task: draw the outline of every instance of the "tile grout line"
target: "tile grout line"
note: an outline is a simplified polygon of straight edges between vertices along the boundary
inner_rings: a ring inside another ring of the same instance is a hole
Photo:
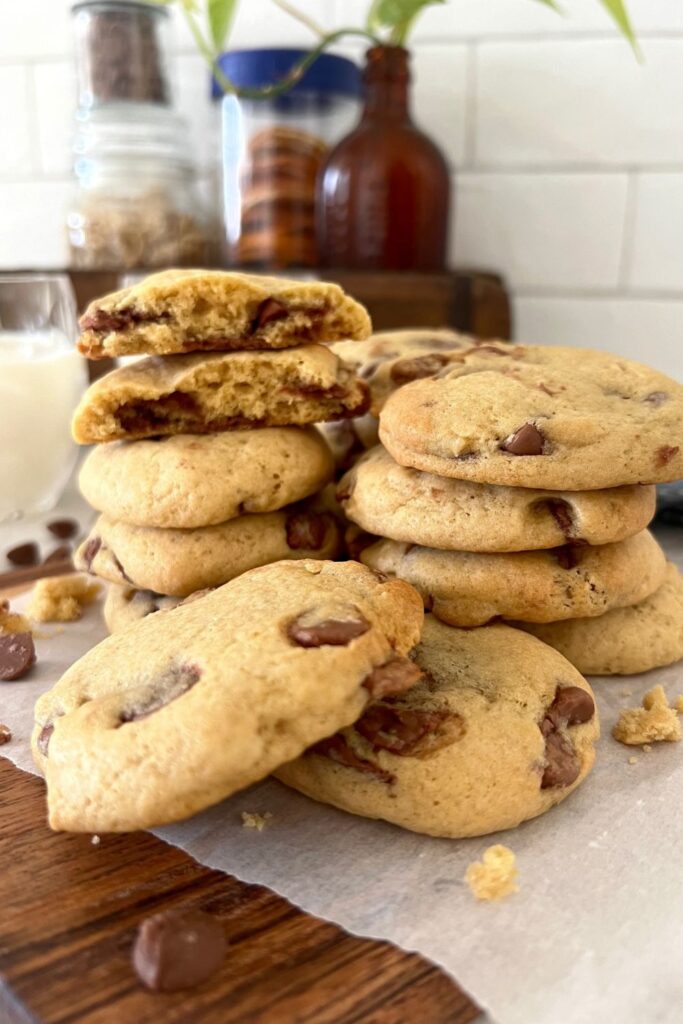
[[[638,175],[636,170],[632,170],[627,177],[626,195],[617,279],[617,285],[623,293],[630,294],[629,279],[631,275],[633,253],[635,237],[635,227],[637,200]]]

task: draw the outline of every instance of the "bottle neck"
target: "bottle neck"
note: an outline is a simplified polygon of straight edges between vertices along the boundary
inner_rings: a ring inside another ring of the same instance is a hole
[[[370,49],[366,55],[366,65],[364,73],[365,102],[363,120],[389,120],[410,121],[409,96],[410,75],[408,51],[400,47],[377,46]]]

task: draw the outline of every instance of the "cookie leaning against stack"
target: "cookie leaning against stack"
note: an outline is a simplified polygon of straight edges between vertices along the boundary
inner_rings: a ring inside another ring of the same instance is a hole
[[[683,387],[644,366],[596,351],[473,342],[469,347],[386,363],[378,371],[388,379],[415,378],[388,397],[379,414],[382,445],[362,458],[340,482],[338,495],[348,517],[370,535],[360,559],[378,570],[412,581],[436,616],[455,626],[477,626],[497,617],[554,626],[528,628],[565,652],[580,670],[611,674],[637,662],[634,658],[615,659],[611,639],[603,645],[604,659],[572,642],[572,630],[583,636],[585,622],[597,621],[612,640],[620,618],[616,609],[632,609],[642,636],[655,635],[653,597],[668,579],[664,554],[645,528],[654,512],[654,483],[672,480],[683,474]],[[680,645],[663,647],[653,639],[648,654],[637,660],[639,671],[683,655]]]
[[[138,284],[92,303],[82,318],[79,349],[90,358],[130,355],[146,356],[103,377],[89,388],[75,412],[72,429],[77,442],[96,445],[82,467],[80,484],[83,495],[102,515],[76,555],[77,566],[113,584],[105,608],[110,629],[118,629],[150,612],[172,605],[195,591],[218,586],[253,567],[286,558],[335,557],[340,535],[334,516],[310,500],[333,476],[333,460],[313,422],[361,415],[369,404],[368,388],[322,341],[365,338],[371,329],[366,311],[334,284],[306,283],[234,273],[172,270],[154,275]]]

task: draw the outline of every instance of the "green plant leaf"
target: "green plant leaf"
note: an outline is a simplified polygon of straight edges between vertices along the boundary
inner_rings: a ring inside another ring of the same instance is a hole
[[[443,4],[447,0],[373,0],[367,22],[369,30],[375,32],[379,29],[389,29],[391,33],[391,41],[399,45],[403,43],[415,19],[425,7],[439,3]]]
[[[559,13],[562,13],[562,9],[558,3],[554,0],[537,0],[537,2],[541,3],[549,7]]]
[[[637,57],[641,59],[642,57],[635,34],[632,27],[629,15],[623,0],[600,0],[600,2],[610,15],[628,41],[629,41]]]
[[[216,51],[219,52],[223,49],[234,15],[238,0],[207,0],[207,16],[211,37]]]

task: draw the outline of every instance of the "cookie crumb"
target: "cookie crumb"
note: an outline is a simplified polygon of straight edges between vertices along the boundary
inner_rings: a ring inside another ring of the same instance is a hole
[[[515,853],[500,843],[489,847],[484,851],[481,862],[473,862],[468,865],[465,875],[465,880],[476,899],[488,901],[496,901],[518,891],[517,879],[518,875]]]
[[[670,706],[665,691],[660,684],[645,693],[642,699],[642,707],[622,710],[612,732],[613,737],[620,742],[629,745],[646,745],[650,742],[675,742],[681,740],[681,726],[676,709]],[[642,746],[645,751],[648,746]]]
[[[675,700],[673,705],[676,711],[679,715],[683,715],[683,695],[679,695]]]
[[[243,827],[248,828],[255,829],[260,832],[263,831],[273,816],[270,812],[266,812],[262,815],[255,812],[242,812],[241,816]]]
[[[9,727],[4,724],[0,724],[0,745],[4,745],[12,740],[12,733]]]
[[[652,752],[652,746],[648,744],[644,744],[642,748],[644,752],[648,753]]]
[[[68,622],[80,619],[86,606],[94,602],[101,589],[100,585],[90,581],[85,575],[71,574],[67,575],[50,577],[38,580],[33,590],[27,610],[29,616],[39,622]]]
[[[101,839],[99,835],[96,834],[91,837],[91,844],[95,846],[99,845],[101,841]]]
[[[633,693],[632,689],[622,689],[621,694],[621,696],[626,697],[631,697]]]
[[[638,764],[638,758],[634,756],[632,756],[628,758],[628,764],[630,765],[634,765]]]
[[[31,627],[27,619],[20,614],[11,611],[9,602],[7,599],[0,601],[0,634],[5,633],[24,633],[31,632]]]

